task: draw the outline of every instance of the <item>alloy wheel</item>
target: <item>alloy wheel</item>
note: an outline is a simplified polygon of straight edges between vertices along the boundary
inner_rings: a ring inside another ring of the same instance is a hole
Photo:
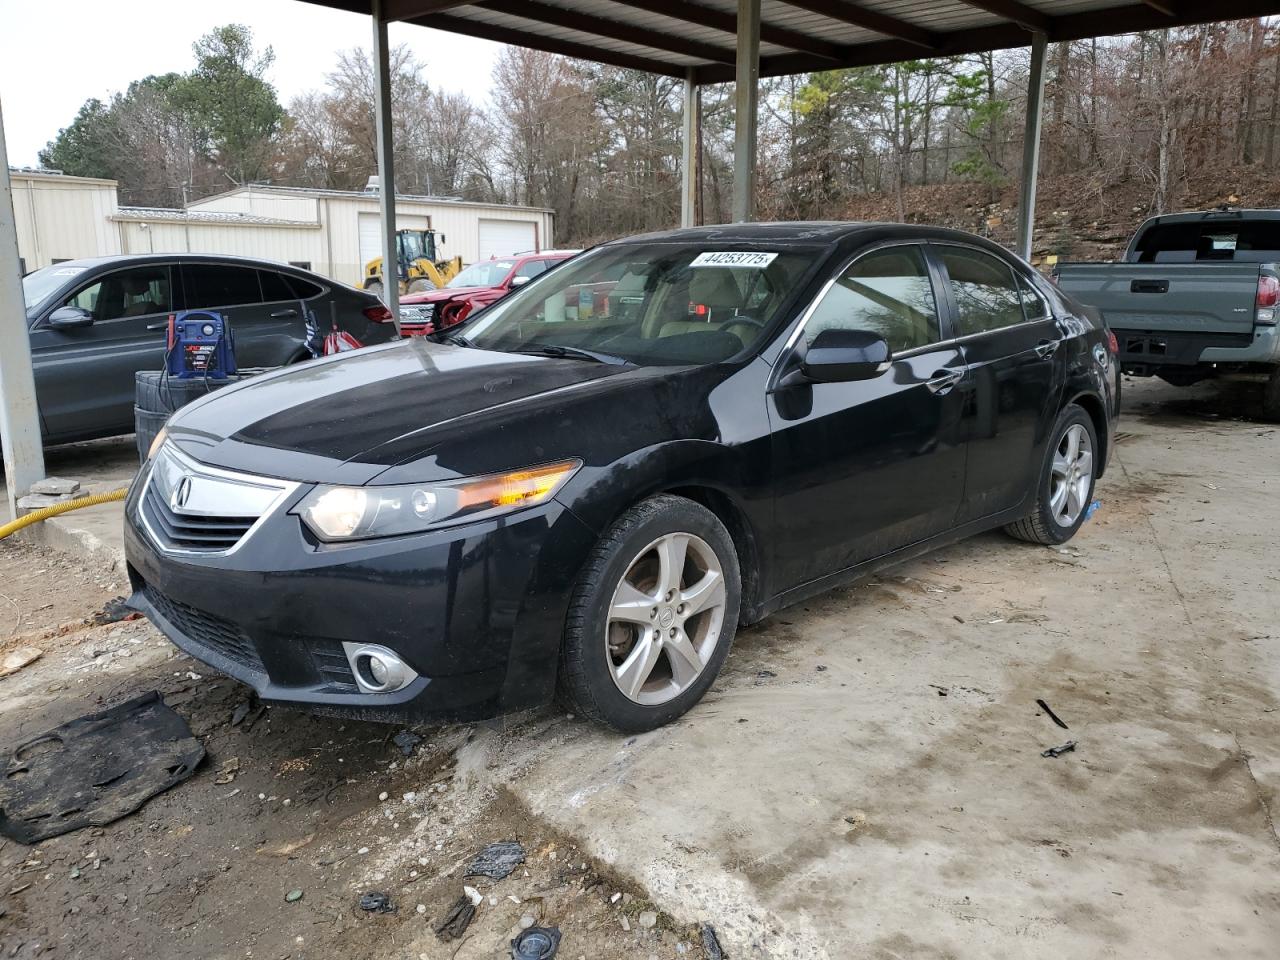
[[[703,672],[723,634],[726,594],[724,573],[715,552],[703,539],[688,533],[671,533],[658,538],[633,557],[615,590],[607,614],[605,630],[606,656],[614,683],[623,695],[641,705],[654,706],[669,702],[689,688]]]
[[[1071,527],[1076,523],[1086,506],[1092,482],[1093,453],[1090,437],[1084,426],[1073,422],[1064,433],[1055,450],[1051,466],[1050,495],[1049,508],[1055,522],[1061,527]]]

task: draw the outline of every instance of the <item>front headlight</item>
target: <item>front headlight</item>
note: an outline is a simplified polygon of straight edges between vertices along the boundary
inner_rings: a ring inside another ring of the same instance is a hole
[[[317,486],[295,509],[309,528],[324,541],[341,541],[408,534],[454,523],[481,519],[544,503],[552,498],[583,463],[576,459],[494,475],[435,483],[361,487]]]
[[[167,426],[163,426],[155,437],[150,445],[147,456],[148,460],[152,460],[168,438]]]

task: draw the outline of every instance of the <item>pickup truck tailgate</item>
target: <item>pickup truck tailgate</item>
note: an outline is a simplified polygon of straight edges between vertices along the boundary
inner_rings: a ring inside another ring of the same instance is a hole
[[[1252,333],[1260,267],[1255,263],[1063,263],[1057,269],[1058,288],[1081,302],[1098,308],[1110,327],[1125,330],[1155,329],[1175,333]]]

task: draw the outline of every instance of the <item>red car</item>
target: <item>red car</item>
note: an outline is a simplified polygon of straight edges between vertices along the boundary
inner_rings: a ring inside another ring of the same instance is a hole
[[[498,300],[554,265],[575,255],[579,251],[542,251],[477,262],[464,269],[443,288],[402,296],[401,301],[401,334],[406,335],[424,335],[448,328],[460,322],[473,312]]]

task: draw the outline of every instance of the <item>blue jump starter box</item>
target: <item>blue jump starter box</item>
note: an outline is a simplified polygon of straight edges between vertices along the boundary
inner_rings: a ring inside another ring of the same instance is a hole
[[[167,367],[169,376],[182,379],[197,378],[221,379],[236,372],[234,338],[229,321],[224,315],[216,312],[191,310],[178,312],[170,317],[169,346],[167,354]]]

